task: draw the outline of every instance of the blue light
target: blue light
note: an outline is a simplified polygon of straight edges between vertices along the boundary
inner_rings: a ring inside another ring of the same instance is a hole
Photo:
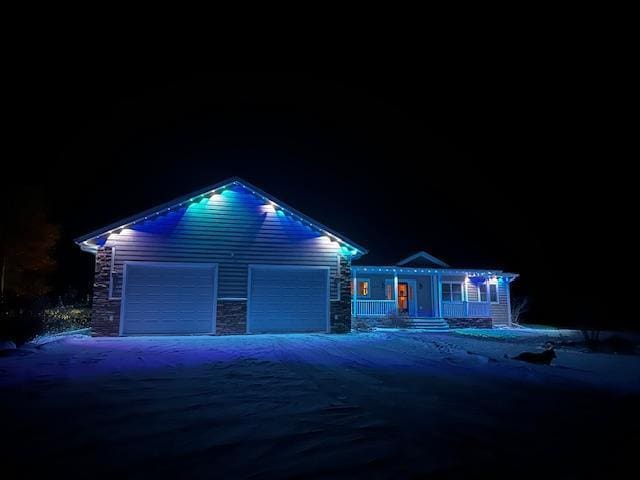
[[[224,226],[230,221],[237,219],[247,228],[245,233],[250,242],[272,235],[275,230],[285,237],[291,249],[307,241],[322,242],[344,257],[358,255],[358,251],[306,219],[281,207],[269,199],[241,184],[231,184],[223,188],[194,196],[180,204],[167,207],[111,231],[106,235],[95,240],[98,246],[104,245],[108,240],[109,234],[120,233],[125,229],[124,236],[141,237],[150,234],[170,237],[174,235],[179,236],[182,241],[192,228],[202,229],[214,217],[221,213],[222,226],[212,225],[218,236],[224,237],[227,233]]]

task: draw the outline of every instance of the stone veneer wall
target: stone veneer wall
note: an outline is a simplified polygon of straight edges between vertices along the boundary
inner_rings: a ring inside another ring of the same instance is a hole
[[[119,336],[120,314],[121,300],[117,299],[109,300],[109,289],[111,269],[111,265],[112,247],[104,247],[97,250],[95,258],[95,270],[91,319],[91,332],[93,336]]]
[[[330,301],[330,333],[347,333],[351,331],[351,293],[350,289],[351,281],[351,265],[350,260],[341,256],[340,258],[339,279],[339,296],[340,300]]]
[[[247,302],[244,300],[218,300],[217,304],[216,325],[216,335],[223,335],[246,334],[247,322]]]
[[[444,320],[448,323],[450,328],[492,328],[492,318],[448,318]]]

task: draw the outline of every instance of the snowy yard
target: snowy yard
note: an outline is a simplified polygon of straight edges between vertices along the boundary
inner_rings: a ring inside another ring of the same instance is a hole
[[[640,356],[585,353],[577,349],[557,348],[558,357],[552,367],[530,365],[505,358],[526,350],[539,350],[545,341],[571,338],[572,332],[555,332],[511,331],[441,333],[383,332],[345,335],[275,335],[216,337],[155,337],[117,338],[65,337],[0,357],[0,403],[3,435],[2,466],[17,464],[27,477],[36,471],[86,477],[120,475],[124,478],[163,477],[252,478],[293,477],[304,478],[411,478],[437,473],[439,478],[540,476],[546,478],[615,471],[634,464],[640,425]]]

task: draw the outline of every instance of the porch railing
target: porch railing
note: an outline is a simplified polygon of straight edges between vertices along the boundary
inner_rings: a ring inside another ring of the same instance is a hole
[[[489,317],[491,316],[490,309],[490,303],[486,302],[474,302],[462,301],[460,302],[442,302],[443,317],[448,318],[466,318]]]
[[[396,300],[356,300],[355,302],[352,300],[351,304],[352,316],[385,316],[395,311],[396,309]]]
[[[442,316],[445,318],[476,318],[491,317],[490,302],[474,302],[462,301],[460,302],[442,302]],[[385,316],[396,311],[397,307],[395,300],[361,300],[351,301],[351,312],[352,316],[369,316],[373,317],[378,316]]]

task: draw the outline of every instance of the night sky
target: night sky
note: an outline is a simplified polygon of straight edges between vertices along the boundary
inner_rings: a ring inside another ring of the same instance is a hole
[[[602,182],[601,173],[572,149],[569,140],[575,134],[567,113],[579,114],[568,84],[544,72],[522,69],[456,71],[446,75],[399,73],[375,74],[251,72],[228,73],[120,70],[58,65],[26,73],[14,95],[17,106],[12,123],[17,133],[12,138],[19,146],[12,155],[9,190],[16,199],[25,194],[42,195],[53,219],[62,225],[63,237],[58,254],[61,269],[55,280],[60,289],[69,284],[81,289],[91,284],[92,256],[81,252],[72,242],[73,237],[236,174],[362,245],[371,251],[362,261],[389,264],[423,249],[457,267],[500,268],[522,274],[513,291],[531,295],[535,301],[535,321],[597,318],[601,313],[593,292],[574,280],[567,281],[566,271],[581,280],[585,264],[591,264],[600,242],[601,228],[594,229],[594,207],[599,203],[592,187]]]

